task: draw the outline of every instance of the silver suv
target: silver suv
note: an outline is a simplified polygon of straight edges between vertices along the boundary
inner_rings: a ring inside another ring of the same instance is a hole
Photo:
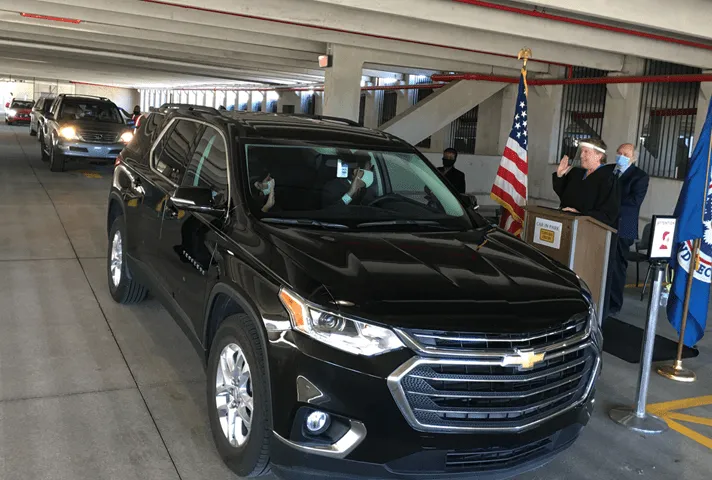
[[[54,101],[50,109],[46,114],[41,143],[42,159],[49,162],[50,170],[56,172],[64,171],[67,160],[92,159],[104,160],[113,162],[133,136],[133,129],[122,116],[118,107],[109,98],[61,94]]]

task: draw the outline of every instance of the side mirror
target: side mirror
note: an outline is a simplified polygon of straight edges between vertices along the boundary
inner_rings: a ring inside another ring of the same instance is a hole
[[[475,195],[467,194],[460,194],[460,199],[465,206],[474,210],[478,210],[479,208],[478,202],[476,197]]]
[[[213,192],[210,188],[202,187],[188,187],[182,186],[177,188],[171,197],[170,200],[176,208],[186,211],[193,212],[216,217],[224,216],[227,212],[227,208],[222,206],[216,206],[213,197]]]

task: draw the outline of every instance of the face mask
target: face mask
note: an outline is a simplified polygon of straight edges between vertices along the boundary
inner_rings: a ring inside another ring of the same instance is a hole
[[[618,154],[616,158],[616,162],[619,167],[623,168],[627,168],[630,164],[630,158],[626,156]]]
[[[274,179],[272,179],[271,181],[258,183],[258,188],[261,188],[263,195],[268,196],[271,192],[274,185]]]
[[[363,176],[361,178],[364,182],[367,188],[368,188],[373,184],[374,180],[374,174],[372,171],[368,170],[364,170],[363,172]]]
[[[452,167],[455,163],[455,159],[442,157],[443,165],[443,166],[447,168]]]

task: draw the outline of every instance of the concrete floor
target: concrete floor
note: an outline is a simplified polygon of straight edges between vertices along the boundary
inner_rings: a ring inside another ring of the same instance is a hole
[[[205,377],[196,354],[166,312],[153,300],[129,308],[115,304],[108,294],[105,270],[105,205],[112,167],[76,166],[66,173],[52,173],[40,159],[39,146],[26,127],[0,127],[0,480],[142,479],[171,480],[236,479],[224,466],[213,447],[206,416]],[[633,402],[638,368],[606,354],[594,417],[575,446],[543,468],[518,479],[564,479],[708,479],[712,470],[712,450],[673,430],[657,437],[634,434],[608,420],[607,413],[611,407]],[[653,403],[712,394],[712,335],[700,342],[700,357],[685,362],[701,377],[697,383],[684,385],[652,375],[649,400]],[[646,307],[630,292],[621,319],[642,325]],[[674,338],[675,332],[661,316],[659,333]],[[686,412],[712,419],[712,405]],[[704,436],[712,437],[712,427],[686,424]]]

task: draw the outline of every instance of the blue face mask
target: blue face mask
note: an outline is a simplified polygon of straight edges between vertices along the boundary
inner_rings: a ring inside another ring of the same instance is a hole
[[[373,184],[374,180],[374,174],[372,171],[368,170],[364,170],[363,173],[362,179],[364,182],[367,188],[368,188]]]
[[[626,156],[618,154],[616,158],[616,162],[618,166],[622,169],[623,169],[627,168],[630,164],[630,158]]]

